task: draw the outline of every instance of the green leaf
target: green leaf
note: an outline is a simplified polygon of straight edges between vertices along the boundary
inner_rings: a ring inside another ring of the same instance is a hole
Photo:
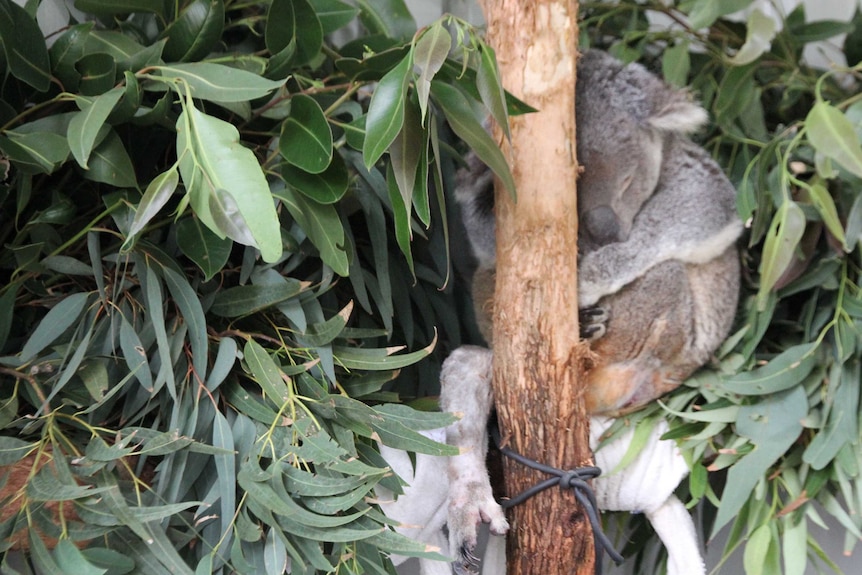
[[[390,146],[402,128],[404,116],[405,97],[412,65],[412,51],[401,60],[399,64],[382,78],[372,96],[366,121],[366,134],[363,149],[363,160],[366,168],[370,169]]]
[[[745,547],[743,561],[746,575],[761,575],[764,571],[764,567],[769,549],[772,543],[772,533],[769,524],[763,524],[756,528],[749,537]]]
[[[146,350],[143,346],[138,335],[135,331],[133,326],[123,317],[120,324],[120,346],[127,365],[130,371],[138,380],[144,389],[148,391],[153,391],[153,386],[152,373],[148,364]]]
[[[289,400],[291,395],[287,385],[283,379],[281,370],[265,349],[250,338],[246,344],[243,351],[246,364],[257,382],[267,397],[279,407]]]
[[[800,45],[824,41],[839,35],[851,33],[857,28],[853,22],[847,22],[835,20],[819,20],[808,22],[803,25],[790,27],[790,31],[795,42],[798,42]]]
[[[424,125],[427,112],[428,99],[430,95],[431,81],[445,62],[451,49],[452,38],[444,26],[442,21],[437,21],[428,30],[423,33],[415,45],[414,52],[414,68],[419,72],[415,83],[418,96],[422,123]]]
[[[753,370],[723,377],[721,381],[721,387],[729,392],[738,394],[759,396],[789,389],[801,383],[808,375],[820,359],[817,352],[819,345],[815,342],[796,345],[788,348],[765,365]]]
[[[383,551],[394,554],[412,557],[421,557],[441,561],[447,561],[450,559],[445,555],[440,553],[442,550],[438,547],[413,540],[396,532],[387,529],[377,534],[366,540],[369,544],[373,545]]]
[[[234,242],[228,238],[220,238],[201,223],[200,219],[193,217],[181,219],[177,224],[177,243],[183,253],[193,261],[204,273],[207,282],[223,268],[229,257]]]
[[[862,178],[862,146],[853,125],[841,111],[828,103],[823,101],[818,101],[807,115],[805,123],[805,128],[811,143],[817,151],[832,159],[858,177]]]
[[[323,111],[317,101],[310,97],[302,94],[292,96],[290,114],[283,124],[279,145],[279,149],[282,155],[288,162],[309,173],[316,174],[323,172],[329,165],[333,156],[333,148],[332,133]]]
[[[15,437],[4,436],[0,436],[0,466],[6,466],[16,463],[21,460],[31,452],[37,448],[37,443],[29,442],[23,440]]]
[[[126,14],[134,12],[149,12],[163,15],[163,5],[152,0],[75,0],[75,7],[79,10],[96,14]]]
[[[272,575],[279,575],[286,572],[288,566],[288,560],[287,551],[281,537],[277,533],[277,529],[270,529],[267,535],[264,550],[264,564],[267,574]]]
[[[5,54],[4,63],[13,76],[42,92],[47,91],[51,81],[49,57],[45,42],[37,24],[24,9],[11,0],[0,0],[0,50]]]
[[[808,413],[808,403],[806,393],[802,386],[797,386],[788,391],[772,394],[751,405],[743,405],[740,409],[736,424],[739,435],[750,439],[756,448],[744,456],[731,467],[728,473],[727,485],[734,488],[724,490],[712,532],[716,533],[740,512],[741,508],[751,495],[753,489],[776,460],[783,455],[797,439],[802,430],[802,421]]]
[[[185,83],[190,88],[192,97],[217,102],[241,102],[262,97],[283,85],[283,82],[269,80],[258,75],[241,69],[214,63],[204,62],[182,63],[154,67],[158,75],[164,78]],[[180,94],[185,95],[182,90]]]
[[[289,165],[282,166],[282,175],[291,188],[294,188],[315,202],[322,204],[333,204],[342,199],[349,188],[349,174],[342,158],[336,154],[327,168],[321,173],[317,174],[309,173],[299,168]]]
[[[0,293],[0,353],[2,353],[8,339],[15,314],[15,303],[18,293],[18,286],[14,285],[9,285],[5,292]]]
[[[493,172],[498,176],[514,198],[516,193],[513,179],[506,160],[499,148],[475,116],[466,98],[457,88],[435,81],[432,85],[432,94],[435,99],[442,109],[449,124],[457,136],[462,139]]]
[[[116,551],[109,549],[90,546],[81,551],[91,564],[107,569],[107,575],[124,575],[130,572],[135,568],[135,564],[131,559]]]
[[[21,362],[28,362],[59,338],[64,332],[77,322],[88,303],[89,293],[73,293],[65,297],[54,306],[44,317],[25,343],[20,353]]]
[[[75,64],[75,69],[80,76],[79,91],[86,96],[96,96],[105,93],[114,87],[117,74],[117,63],[110,54],[99,52],[84,55]]]
[[[316,12],[306,0],[273,0],[268,13],[265,34],[265,42],[268,50],[274,55],[287,51],[291,66],[300,66],[308,63],[319,53],[323,42],[323,31]]]
[[[179,175],[176,164],[169,169],[155,177],[148,186],[135,212],[135,216],[128,232],[128,236],[124,244],[124,248],[133,241],[134,236],[139,233],[164,206],[173,194],[179,183]]]
[[[416,23],[403,0],[357,0],[357,4],[360,9],[360,21],[371,34],[382,34],[394,39],[405,41],[409,40],[416,32]]]
[[[251,285],[239,286],[220,291],[216,296],[210,309],[213,314],[222,317],[239,317],[249,315],[268,308],[294,297],[301,293],[307,285],[292,278],[287,278],[284,283],[265,285]]]
[[[321,25],[323,34],[327,35],[350,23],[360,11],[358,9],[339,0],[309,0],[309,3],[316,13]]]
[[[849,253],[851,251],[847,244],[847,239],[834,201],[825,185],[819,182],[813,182],[811,186],[807,188],[810,194],[812,202],[820,215],[824,223],[829,231],[842,246],[845,252]]]
[[[92,152],[89,159],[89,170],[83,173],[86,179],[111,185],[115,187],[137,188],[137,181],[131,160],[120,138],[115,131],[110,130],[102,141]]]
[[[38,132],[20,133],[10,129],[6,134],[7,138],[0,135],[0,150],[21,169],[27,173],[43,173],[50,174],[66,161],[69,154],[69,145],[66,137],[48,132]]]
[[[663,51],[662,58],[662,74],[665,80],[670,84],[677,87],[685,87],[688,83],[688,77],[691,63],[689,49],[689,43],[685,41],[680,41]]]
[[[39,263],[46,268],[66,275],[76,275],[92,277],[95,273],[91,266],[69,256],[56,255],[54,256],[48,256]]]
[[[406,203],[398,187],[398,183],[394,174],[394,166],[391,161],[387,166],[387,174],[386,179],[388,195],[393,212],[396,238],[399,247],[404,255],[410,270],[411,275],[415,275],[414,263],[411,244],[412,236],[410,212],[411,207],[411,203]],[[410,191],[412,194],[412,186]]]
[[[404,348],[400,346],[379,349],[333,346],[333,352],[339,363],[349,369],[357,369],[373,371],[399,369],[415,363],[429,354],[436,344],[436,338],[429,346],[411,353],[396,355],[391,355]]]
[[[479,60],[476,81],[477,90],[485,107],[490,111],[492,116],[507,138],[510,138],[507,109],[502,81],[498,67],[495,52],[492,47],[485,44],[480,44],[479,53]]]
[[[225,13],[223,0],[194,0],[185,6],[177,18],[164,31],[161,37],[168,39],[163,49],[166,60],[185,62],[199,60],[211,52],[221,37],[224,26]]]
[[[760,267],[761,281],[757,297],[758,309],[763,310],[769,294],[785,271],[791,264],[796,255],[796,247],[801,239],[805,229],[805,215],[801,208],[794,202],[788,199],[781,204],[775,215],[765,240]]]
[[[203,113],[192,107],[186,107],[177,120],[177,147],[180,163],[180,173],[189,193],[192,207],[202,222],[220,237],[228,236],[238,242],[258,247],[265,262],[273,262],[281,258],[282,248],[280,227],[272,196],[260,165],[252,152],[240,144],[238,131],[233,125]],[[232,227],[226,226],[226,220]]]
[[[844,365],[834,394],[830,394],[828,408],[828,418],[825,424],[806,448],[803,454],[803,461],[811,465],[815,469],[824,469],[837,457],[840,450],[846,445],[854,444],[858,439],[858,422],[857,417],[859,405],[860,393],[859,389],[860,365],[858,360],[854,360],[848,364]]]
[[[404,120],[402,128],[392,143],[390,150],[390,158],[392,170],[403,204],[399,206],[409,212],[413,199],[413,194],[416,184],[417,170],[423,150],[427,146],[428,134],[422,127],[420,113],[415,103],[408,101],[404,110]]]
[[[345,249],[345,238],[343,225],[336,209],[333,205],[325,205],[306,198],[303,194],[298,194],[288,187],[275,193],[320,253],[321,260],[336,273],[342,276],[347,276],[349,269],[348,255]]]
[[[732,68],[726,72],[722,80],[713,106],[717,124],[729,127],[735,119],[739,117],[743,110],[748,104],[755,91],[755,86],[753,77],[757,65],[753,63],[748,65]]]
[[[207,324],[202,306],[198,296],[190,284],[187,278],[169,267],[165,266],[162,270],[166,285],[185,322],[188,329],[188,337],[191,348],[194,368],[196,376],[202,380],[206,379],[206,372],[208,361],[208,347]]]

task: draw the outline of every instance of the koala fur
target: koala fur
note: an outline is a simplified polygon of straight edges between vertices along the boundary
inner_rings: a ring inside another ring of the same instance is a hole
[[[584,170],[577,184],[579,221],[578,283],[583,335],[592,338],[599,363],[588,373],[588,409],[591,414],[616,415],[631,411],[675,388],[696,369],[705,363],[728,334],[735,314],[739,283],[739,267],[735,243],[743,228],[735,212],[735,190],[717,164],[687,136],[706,121],[706,112],[691,100],[688,92],[670,87],[637,63],[625,65],[604,52],[589,50],[580,55],[576,95],[577,153]],[[472,283],[480,330],[491,345],[490,315],[494,288],[495,244],[493,175],[476,157],[469,157],[468,168],[459,174],[457,196],[462,204],[465,224],[479,267]]]
[[[636,409],[673,389],[707,360],[728,334],[735,314],[739,284],[739,263],[734,243],[743,229],[735,210],[735,190],[710,156],[687,137],[706,121],[706,112],[691,100],[688,93],[668,86],[637,63],[625,65],[605,53],[590,50],[579,59],[576,110],[578,130],[577,153],[584,170],[578,183],[579,249],[578,283],[582,337],[589,337],[598,359],[587,375],[587,408],[591,418],[592,446],[614,416]],[[452,574],[478,574],[474,552],[478,523],[489,523],[493,534],[507,531],[505,515],[493,498],[484,459],[487,442],[486,424],[492,408],[491,350],[463,345],[447,358],[441,374],[441,409],[462,413],[461,420],[446,430],[446,442],[461,447],[461,454],[448,460],[448,474],[435,473],[434,491],[413,492],[388,506],[387,514],[409,518],[440,543],[441,509],[445,506]],[[668,550],[669,575],[702,575],[705,571],[691,517],[672,493],[688,469],[674,442],[659,439],[667,425],[662,421],[636,459],[623,471],[593,482],[601,509],[645,512]],[[456,194],[461,204],[467,232],[479,265],[473,279],[473,296],[480,329],[490,345],[496,256],[493,175],[475,156],[467,157],[467,168],[459,174]],[[607,471],[616,468],[633,439],[629,432],[596,453],[596,463]],[[499,543],[495,559],[483,572],[498,575],[505,570]],[[423,563],[423,575],[449,574],[450,567]]]

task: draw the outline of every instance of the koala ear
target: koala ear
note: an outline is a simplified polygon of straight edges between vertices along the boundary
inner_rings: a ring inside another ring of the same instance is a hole
[[[660,101],[655,101],[656,106],[647,121],[654,128],[662,131],[688,133],[696,131],[707,122],[708,116],[705,110],[691,100],[688,92],[666,87],[668,97]]]
[[[638,63],[631,63],[624,66],[619,76],[619,81],[628,99],[628,105],[633,115],[643,122],[660,131],[686,133],[694,132],[707,122],[708,116],[704,109],[694,102],[689,91],[672,87]]]

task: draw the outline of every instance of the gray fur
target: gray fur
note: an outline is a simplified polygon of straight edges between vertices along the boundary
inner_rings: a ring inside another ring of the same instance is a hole
[[[579,225],[578,293],[585,320],[581,336],[591,338],[606,370],[593,370],[588,406],[598,413],[618,413],[634,409],[678,385],[691,372],[705,362],[726,337],[735,315],[739,284],[739,267],[734,245],[743,228],[735,209],[735,190],[717,164],[687,136],[707,120],[706,112],[683,90],[670,87],[638,63],[625,65],[604,52],[589,50],[580,55],[576,96],[577,152],[583,171],[577,184]],[[482,272],[474,278],[474,293],[485,294],[477,304],[480,326],[491,344],[487,302],[493,292],[493,269],[495,265],[494,192],[491,172],[472,156],[460,175],[457,195],[462,204],[465,224]]]

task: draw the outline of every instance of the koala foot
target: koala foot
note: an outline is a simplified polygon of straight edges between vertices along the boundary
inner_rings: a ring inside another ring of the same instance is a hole
[[[451,553],[456,554],[455,573],[467,575],[478,573],[478,560],[474,554],[478,536],[478,527],[480,523],[488,523],[491,534],[504,535],[508,530],[509,526],[502,508],[494,501],[489,484],[485,483],[471,482],[450,489],[450,499],[448,509],[448,521],[449,541]]]
[[[580,337],[591,341],[596,340],[604,336],[606,332],[606,325],[609,318],[609,313],[607,309],[596,305],[585,308],[579,309],[579,317]]]

